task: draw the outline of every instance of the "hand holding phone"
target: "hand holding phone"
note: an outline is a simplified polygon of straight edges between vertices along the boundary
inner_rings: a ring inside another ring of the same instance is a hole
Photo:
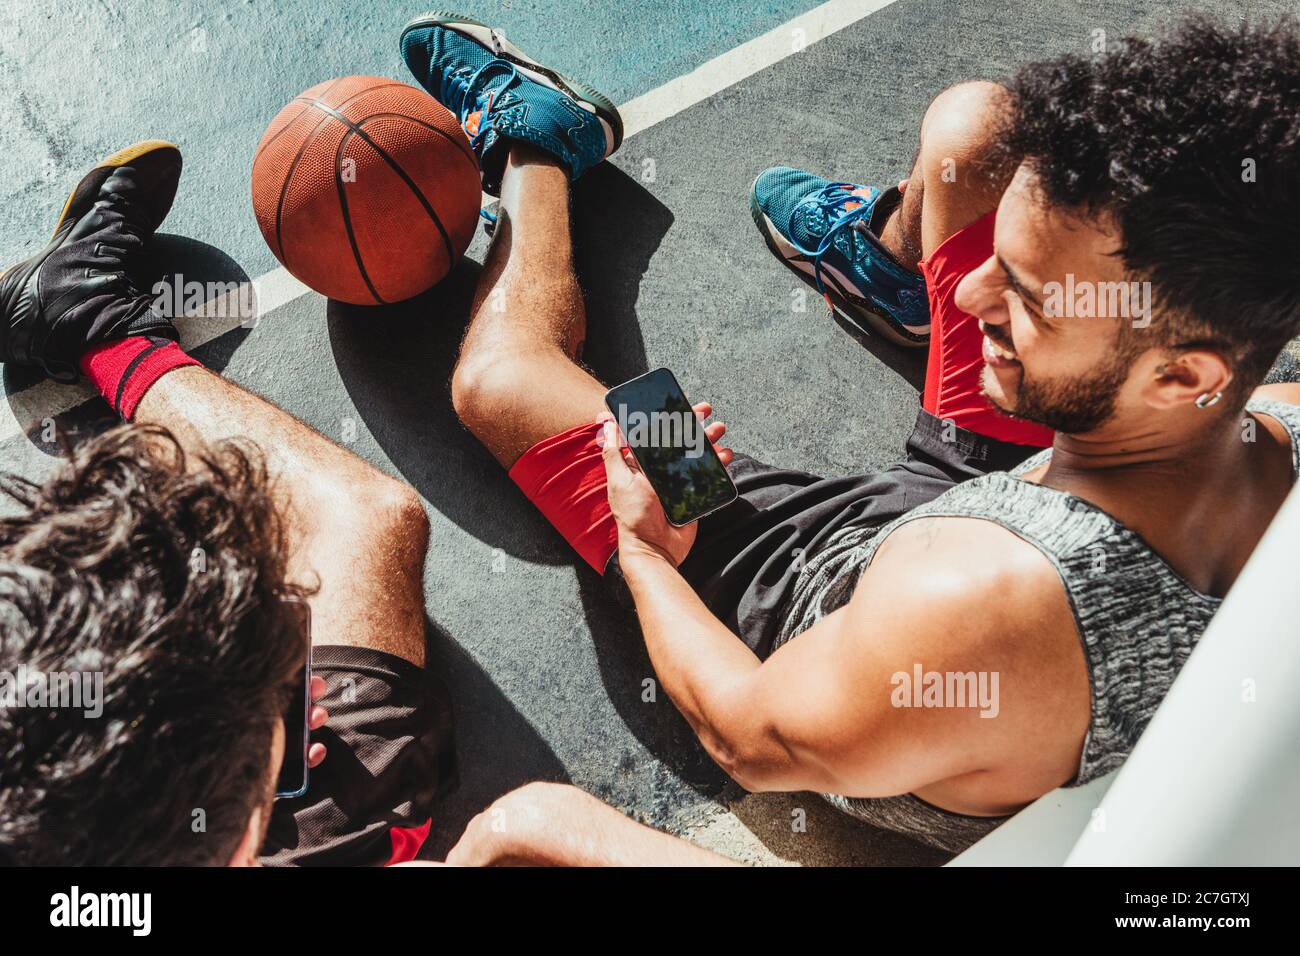
[[[625,461],[621,448],[605,448],[611,507],[620,525],[620,538],[629,531],[678,563],[683,560],[695,536],[694,522],[736,500],[737,493],[724,465],[731,451],[713,447],[726,430],[719,422],[705,427],[696,411],[709,412],[708,405],[692,407],[670,370],[658,369],[611,389],[605,397],[612,421],[605,427],[615,443],[621,437],[633,457],[633,468]]]

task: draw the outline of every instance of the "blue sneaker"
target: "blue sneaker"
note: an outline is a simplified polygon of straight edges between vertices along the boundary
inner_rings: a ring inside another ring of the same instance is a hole
[[[498,195],[509,140],[525,141],[551,154],[569,169],[572,181],[613,153],[623,141],[622,119],[613,103],[599,92],[535,61],[507,40],[501,32],[463,16],[439,12],[422,15],[406,25],[401,36],[401,51],[404,61],[422,87],[459,118],[480,161],[485,193]]]
[[[924,347],[930,339],[930,319],[927,293],[923,277],[902,267],[870,228],[873,213],[899,202],[897,187],[883,192],[873,187],[835,182],[787,167],[774,167],[760,174],[752,186],[750,204],[754,220],[772,251],[792,268],[810,276],[830,306],[859,328],[866,326],[894,342],[908,347]]]

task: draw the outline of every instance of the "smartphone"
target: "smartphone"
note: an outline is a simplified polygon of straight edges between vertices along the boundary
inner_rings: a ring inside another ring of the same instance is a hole
[[[670,523],[676,526],[686,525],[733,502],[739,496],[734,485],[673,373],[666,368],[659,368],[610,389],[605,396],[606,405],[614,416],[622,436],[659,499]]]
[[[302,796],[307,791],[309,774],[308,759],[311,667],[310,662],[310,607],[305,601],[295,598],[283,598],[286,606],[304,637],[303,646],[308,649],[303,665],[295,679],[290,701],[283,718],[285,736],[284,755],[276,787],[276,799]]]

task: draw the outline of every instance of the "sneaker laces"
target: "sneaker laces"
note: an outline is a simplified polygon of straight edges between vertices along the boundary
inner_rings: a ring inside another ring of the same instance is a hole
[[[478,104],[483,101],[483,95],[479,95],[475,102],[476,109],[465,108],[462,113],[461,124],[470,141],[471,148],[477,151],[482,140],[492,127],[487,121],[490,114],[497,109],[512,102],[508,95],[508,89],[521,78],[516,67],[504,59],[494,59],[470,73],[463,82],[467,93],[473,90],[478,82],[491,71],[503,68],[509,71],[505,76],[505,82],[487,91],[486,104],[479,108]]]
[[[827,291],[822,277],[824,257],[835,248],[836,239],[848,229],[848,249],[842,251],[853,262],[858,262],[869,250],[869,245],[861,241],[854,226],[870,216],[874,208],[873,197],[868,198],[852,193],[853,184],[832,182],[827,184],[795,206],[786,234],[793,235],[793,218],[809,206],[816,208],[830,222],[816,251],[800,250],[812,257],[815,283],[819,292],[825,295]]]

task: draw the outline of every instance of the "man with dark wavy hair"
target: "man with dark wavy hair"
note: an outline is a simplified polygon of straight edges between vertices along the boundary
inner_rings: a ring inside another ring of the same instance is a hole
[[[1132,40],[1098,55],[1030,64],[1009,84],[965,83],[939,94],[923,116],[918,160],[905,183],[885,191],[779,167],[757,177],[751,201],[756,221],[775,253],[816,280],[836,309],[901,343],[931,349],[923,406],[903,463],[874,474],[827,479],[721,451],[741,494],[739,502],[686,528],[672,527],[603,408],[604,387],[580,364],[586,317],[570,254],[569,183],[619,144],[598,98],[466,18],[437,14],[407,27],[402,53],[420,83],[474,126],[502,208],[452,385],[457,413],[593,570],[630,587],[656,674],[712,756],[750,790],[819,790],[847,813],[956,851],[1044,792],[1093,780],[1123,762],[1294,482],[1300,456],[1300,386],[1258,386],[1286,342],[1300,332],[1300,44],[1294,23],[1260,27],[1190,20],[1160,40]],[[568,109],[526,108],[568,96]]]
[[[0,676],[0,765],[0,861],[22,864],[114,865],[297,863],[370,864],[410,860],[428,832],[434,797],[454,779],[447,701],[424,673],[425,632],[422,575],[429,526],[418,495],[278,409],[208,371],[179,348],[175,329],[130,278],[173,200],[182,164],[176,147],[148,141],[113,154],[84,177],[72,194],[45,249],[0,274],[0,361],[38,365],[62,380],[86,375],[127,424],[82,443],[41,486],[9,476],[0,485],[9,500],[0,509]],[[286,741],[282,716],[309,651],[314,671],[310,788],[304,797],[271,803]],[[50,675],[93,676],[100,693],[95,708],[56,707],[27,689]],[[310,646],[292,601],[310,605]]]

